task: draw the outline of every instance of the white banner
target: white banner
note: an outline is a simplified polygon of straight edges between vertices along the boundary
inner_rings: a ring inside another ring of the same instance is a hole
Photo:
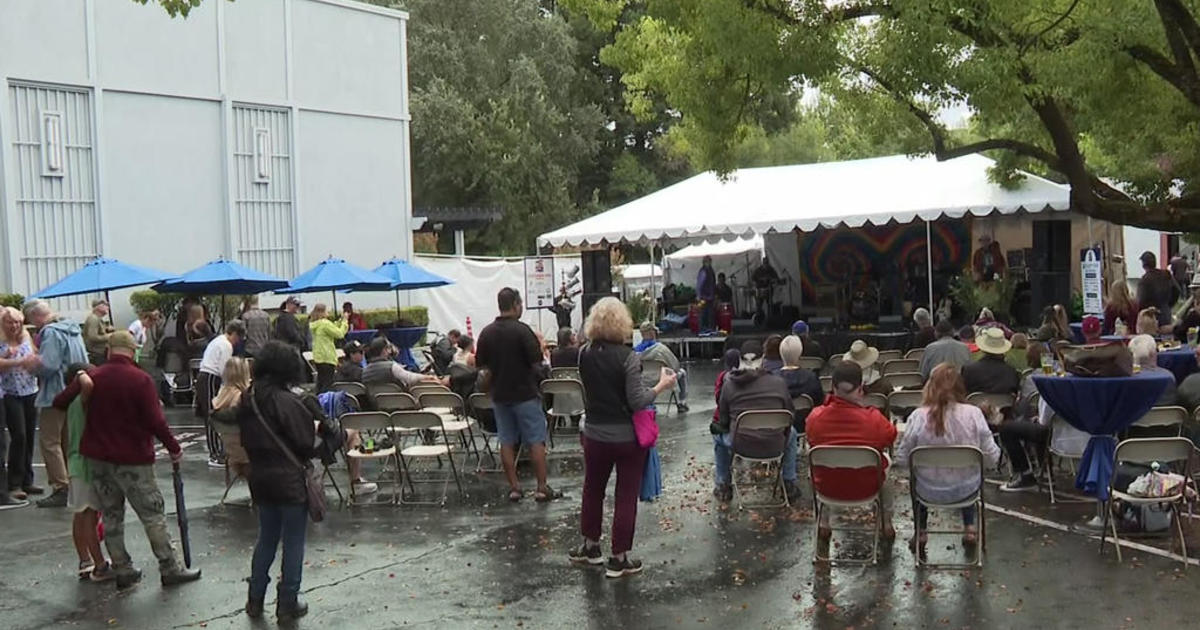
[[[1099,315],[1104,312],[1103,299],[1102,254],[1100,248],[1089,248],[1081,254],[1081,276],[1083,303],[1083,313],[1091,315]]]

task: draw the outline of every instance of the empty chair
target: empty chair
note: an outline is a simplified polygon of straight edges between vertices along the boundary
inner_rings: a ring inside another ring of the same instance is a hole
[[[887,375],[887,381],[895,388],[899,388],[903,390],[918,390],[922,388],[924,384],[924,380],[922,376],[919,372],[900,372]]]
[[[440,392],[450,392],[449,388],[439,384],[431,383],[421,383],[416,385],[411,386],[408,391],[412,396],[419,399],[421,394],[429,392],[435,393]]]
[[[345,455],[348,459],[360,461],[382,461],[382,467],[376,481],[380,483],[391,483],[396,490],[390,503],[395,503],[400,492],[400,467],[397,457],[397,449],[395,445],[366,452],[365,447],[369,440],[381,440],[393,430],[389,413],[380,411],[342,413],[339,419],[343,428],[349,430],[357,430],[361,437],[361,443],[359,447],[347,450]],[[352,505],[356,503],[355,480],[351,474],[350,482],[349,501]],[[389,464],[391,473],[389,478]]]
[[[888,398],[886,395],[879,393],[869,393],[864,396],[863,403],[869,406],[874,407],[886,416],[887,416],[888,404]]]
[[[458,394],[446,391],[433,392],[429,391],[420,394],[417,401],[421,409],[437,413],[441,416],[443,423],[443,429],[446,435],[456,434],[468,454],[474,449],[474,438],[471,420],[466,416],[464,401]],[[478,450],[474,454],[479,457]]]
[[[364,400],[368,394],[366,386],[358,382],[352,382],[341,381],[332,383],[332,391],[341,391],[353,396],[360,401]]]
[[[389,412],[393,411],[416,410],[421,408],[417,400],[411,395],[407,393],[383,393],[375,396],[376,410]]]
[[[890,378],[892,374],[919,372],[920,368],[920,360],[916,359],[897,359],[890,360],[883,364],[882,374]]]
[[[935,568],[950,568],[983,567],[983,555],[986,551],[986,532],[983,488],[984,454],[977,447],[961,445],[943,446],[918,446],[911,451],[908,457],[910,472],[909,486],[914,508],[915,540],[921,540],[923,534],[964,534],[966,529],[942,530],[932,530],[927,527],[927,517],[915,513],[921,510],[937,509],[952,510],[974,510],[978,520],[978,551],[973,562],[966,564],[940,563],[929,564],[923,549],[915,555],[917,566],[931,566]],[[921,485],[917,480],[918,470],[928,471],[931,476],[958,469],[978,474],[978,482],[972,491],[957,500],[946,501],[938,500],[921,491]]]
[[[584,387],[579,380],[554,378],[543,381],[541,385],[543,394],[550,397],[551,407],[547,413],[553,421],[552,430],[561,426],[569,426],[572,418],[581,416],[586,412]]]
[[[575,367],[552,367],[550,373],[550,378],[555,379],[567,379],[580,380],[580,375],[579,368]]]
[[[410,498],[406,500],[403,487],[398,500],[401,504],[440,505],[446,503],[448,484],[453,477],[461,497],[463,492],[456,464],[451,454],[452,448],[445,433],[441,416],[433,412],[421,410],[419,411],[399,411],[391,413],[391,422],[397,429],[411,432],[430,431],[441,433],[441,440],[432,444],[417,444],[406,446],[400,450],[399,458],[410,496],[416,496],[415,483],[443,483],[440,498],[435,501],[422,501]],[[422,460],[436,459],[440,464],[442,456],[449,461],[450,472],[442,474],[440,478],[433,473],[419,478],[414,478],[412,465]]]
[[[1163,406],[1152,408],[1131,426],[1130,434],[1148,438],[1151,433],[1156,437],[1180,437],[1183,425],[1188,418],[1188,413],[1185,408],[1178,406]]]
[[[782,473],[783,457],[787,447],[786,440],[793,421],[793,415],[785,410],[757,410],[741,412],[735,420],[732,429],[732,450],[731,479],[734,492],[738,499],[739,508],[782,507],[790,505]],[[754,483],[738,484],[737,461],[742,461],[769,466],[776,465],[779,469],[772,474],[766,484]],[[771,487],[773,497],[778,493],[781,497],[781,502],[749,505],[745,504],[745,487]],[[770,444],[767,436],[776,432],[781,435],[776,444]]]
[[[823,391],[827,394],[832,391],[832,376],[823,376],[819,378],[819,380]]]
[[[895,422],[901,422],[906,421],[909,415],[922,404],[923,392],[919,391],[910,390],[908,391],[894,391],[888,395],[888,408],[891,419]]]
[[[831,531],[870,531],[872,536],[870,559],[843,559],[836,562],[844,564],[876,564],[878,560],[878,548],[883,518],[880,494],[885,478],[882,466],[882,457],[878,451],[868,446],[815,446],[810,449],[808,455],[810,478],[813,490],[815,511],[814,518],[817,523],[823,523],[823,514],[826,509],[870,508],[874,517],[873,523],[869,526],[834,526],[834,519],[828,519]],[[823,493],[813,474],[818,468],[823,472],[840,469],[857,471],[866,469],[875,471],[876,483],[871,493],[858,500],[843,500],[833,498]],[[831,557],[822,557],[820,553],[822,546],[818,540],[820,527],[813,527],[814,545],[814,562],[832,561]]]
[[[1163,496],[1147,497],[1132,495],[1127,490],[1119,491],[1112,486],[1115,475],[1109,478],[1109,501],[1118,500],[1133,506],[1169,505],[1178,537],[1179,549],[1184,568],[1187,567],[1187,550],[1179,510],[1186,501],[1186,485],[1191,476],[1191,455],[1194,447],[1190,440],[1179,437],[1130,439],[1122,441],[1117,445],[1114,461],[1118,463],[1151,464],[1169,465],[1172,472],[1182,475],[1184,481]],[[1115,521],[1111,517],[1111,510],[1107,503],[1104,511],[1104,521],[1099,551],[1103,553],[1105,541],[1110,527],[1118,562],[1122,560],[1119,538]]]
[[[905,354],[903,358],[915,360],[920,361],[923,357],[925,353],[925,348],[915,348],[910,350]]]
[[[827,367],[832,370],[834,368],[843,361],[844,355],[842,354],[836,354],[831,356],[827,361]]]
[[[878,363],[884,364],[888,361],[895,360],[903,359],[903,352],[900,350],[879,350]]]
[[[801,357],[798,364],[798,367],[816,372],[820,372],[825,366],[825,361],[819,357]]]
[[[1054,473],[1055,469],[1055,458],[1067,461],[1070,465],[1072,474],[1071,479],[1075,477],[1075,461],[1080,459],[1087,440],[1087,434],[1080,434],[1064,420],[1060,416],[1054,415],[1050,420],[1050,432],[1047,453],[1046,472],[1051,504],[1062,503],[1093,503],[1093,498],[1070,498],[1064,499],[1056,494]],[[1062,437],[1070,433],[1075,433],[1080,436],[1074,443],[1075,448],[1067,448],[1071,441]]]
[[[474,420],[482,435],[486,453],[491,460],[492,467],[484,469],[481,456],[476,468],[476,473],[487,472],[502,472],[503,468],[491,445],[493,439],[497,439],[497,448],[499,448],[498,437],[492,402],[488,394],[476,392],[470,395],[467,401],[467,413]]]

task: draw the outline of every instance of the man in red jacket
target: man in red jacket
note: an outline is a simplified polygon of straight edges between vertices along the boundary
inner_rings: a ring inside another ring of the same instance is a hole
[[[815,408],[808,417],[806,423],[806,436],[810,446],[867,446],[882,452],[893,444],[897,436],[896,427],[876,408],[863,404],[862,368],[852,362],[846,361],[838,364],[832,375],[832,391],[825,404]],[[885,457],[879,471],[864,469],[851,470],[814,467],[812,473],[814,485],[818,492],[831,498],[849,501],[863,499],[873,494],[878,486],[880,494],[882,538],[889,540],[894,539],[895,531],[892,522],[892,494],[885,480],[888,461]],[[818,525],[819,542],[828,544],[831,534],[826,511]],[[885,482],[879,486],[880,474]]]
[[[164,501],[154,477],[155,437],[165,446],[174,462],[182,460],[181,447],[171,433],[163,415],[153,380],[135,364],[133,359],[137,346],[131,334],[122,330],[113,333],[108,340],[108,362],[90,373],[94,386],[88,402],[86,423],[79,451],[90,460],[94,488],[99,498],[106,525],[106,545],[112,560],[118,588],[133,586],[141,579],[141,570],[134,568],[124,543],[124,518],[126,501],[133,507],[142,523],[159,564],[162,585],[168,586],[194,581],[200,577],[200,570],[182,568],[173,551],[164,513]]]

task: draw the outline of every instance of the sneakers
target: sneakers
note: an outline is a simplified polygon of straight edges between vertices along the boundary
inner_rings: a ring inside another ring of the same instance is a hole
[[[690,409],[687,403],[679,402],[677,405],[677,413],[688,413]]]
[[[27,500],[19,499],[12,495],[6,493],[0,492],[0,510],[14,509],[26,507],[30,504]]]
[[[9,497],[15,500],[19,501],[23,501],[28,499],[28,493],[21,489],[17,488],[9,491]]]
[[[1001,485],[999,489],[1004,492],[1018,492],[1036,490],[1037,486],[1036,480],[1032,474],[1025,473],[1015,477],[1007,483]]]
[[[55,508],[66,507],[67,503],[67,492],[66,488],[58,488],[49,496],[36,502],[37,507],[42,508]]]
[[[29,495],[40,495],[45,493],[44,489],[42,487],[34,485],[22,486],[22,490]]]
[[[111,562],[106,561],[103,566],[93,569],[88,578],[93,582],[106,582],[115,579],[116,573],[112,566]]]
[[[172,586],[194,581],[198,580],[201,576],[201,570],[196,568],[189,569],[187,568],[176,567],[175,569],[161,573],[161,584],[164,586]]]
[[[364,479],[360,479],[353,482],[353,488],[356,495],[366,495],[375,493],[378,489],[378,485],[374,482],[370,482]]]
[[[611,578],[619,578],[628,575],[636,574],[642,572],[642,563],[638,560],[633,560],[627,557],[623,560],[619,560],[614,557],[610,557],[606,565],[606,577]]]
[[[207,463],[209,468],[218,469],[226,469],[226,463],[218,460],[209,459]]]
[[[571,562],[579,564],[585,563],[591,565],[599,565],[604,563],[601,549],[599,545],[589,546],[585,543],[569,553],[569,558]]]

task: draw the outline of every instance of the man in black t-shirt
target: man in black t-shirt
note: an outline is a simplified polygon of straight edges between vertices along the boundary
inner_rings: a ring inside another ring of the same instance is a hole
[[[1170,325],[1172,318],[1171,308],[1174,298],[1175,283],[1170,273],[1157,267],[1156,257],[1152,252],[1146,251],[1140,257],[1144,269],[1144,273],[1138,284],[1137,293],[1139,308],[1143,309],[1154,307],[1158,309],[1159,326],[1165,326]]]

